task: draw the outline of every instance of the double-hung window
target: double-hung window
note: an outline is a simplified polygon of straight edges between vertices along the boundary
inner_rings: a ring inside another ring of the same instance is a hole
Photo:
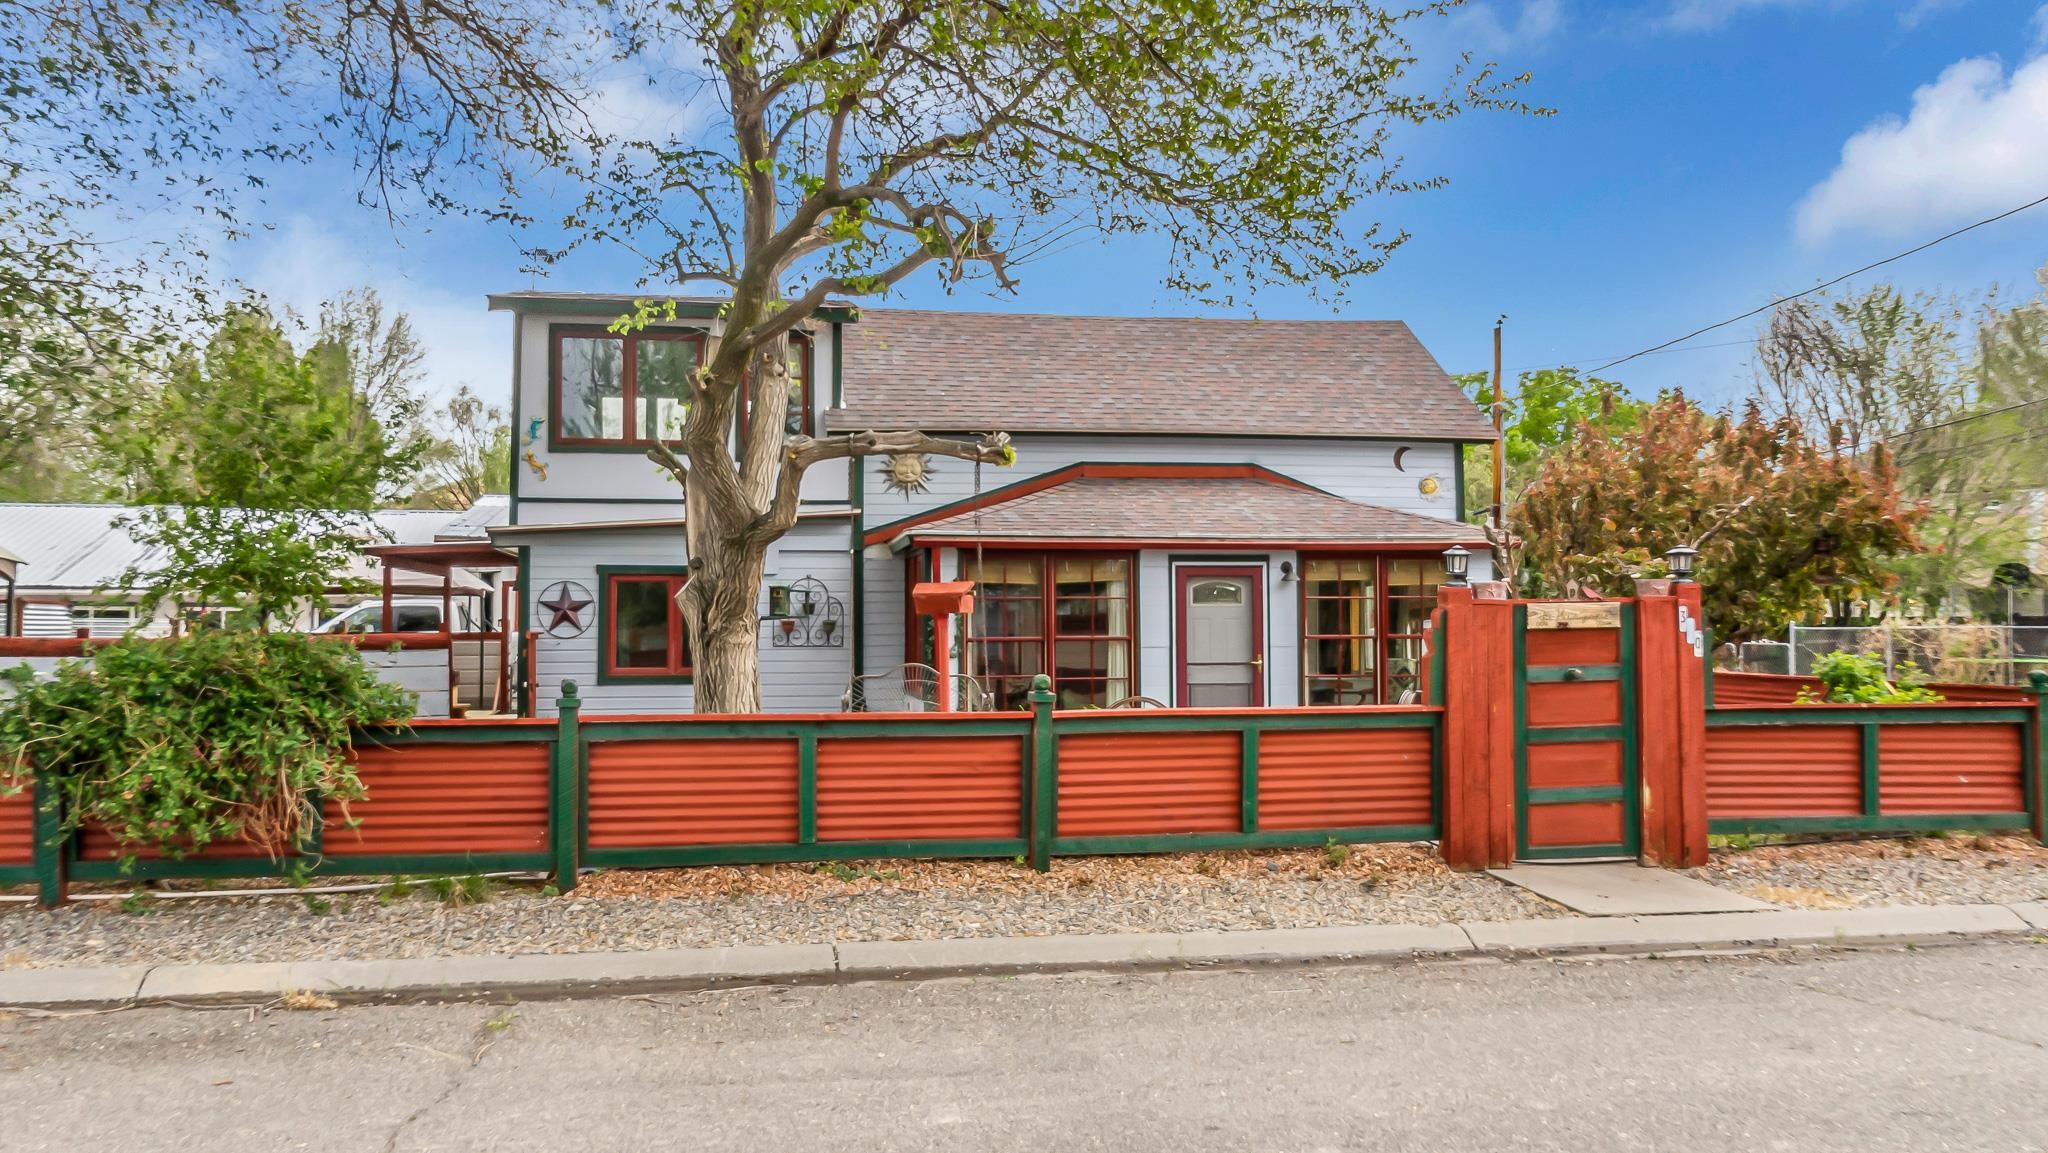
[[[1131,596],[1131,557],[1070,554],[989,554],[979,567],[972,556],[962,560],[964,578],[976,581],[975,609],[962,672],[984,680],[983,688],[994,695],[997,709],[1026,708],[1032,680],[1038,673],[1049,673],[1059,708],[1104,707],[1133,694],[1133,622]]]
[[[599,642],[602,647],[603,678],[684,681],[692,676],[687,631],[675,599],[687,579],[686,569],[653,569],[613,570],[600,567],[602,599]]]
[[[566,446],[643,445],[658,439],[673,439],[680,434],[690,390],[689,377],[701,361],[703,334],[693,331],[650,329],[624,335],[593,327],[556,327],[552,334],[553,443]]]

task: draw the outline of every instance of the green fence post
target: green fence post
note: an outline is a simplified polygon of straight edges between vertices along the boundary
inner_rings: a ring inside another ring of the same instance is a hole
[[[61,794],[47,783],[39,772],[32,782],[33,833],[33,859],[38,891],[38,904],[44,908],[55,908],[65,903],[68,897],[68,882],[65,873],[65,859],[69,838],[63,835],[60,806]]]
[[[550,833],[554,880],[557,890],[564,893],[571,891],[577,884],[580,831],[580,804],[583,781],[578,713],[580,705],[575,682],[564,680],[558,702],[558,729],[552,769],[552,803],[550,809]]]
[[[2030,672],[2029,681],[2035,697],[2032,723],[2029,727],[2032,735],[2030,794],[2029,798],[2034,832],[2037,840],[2048,844],[2048,670]]]
[[[1040,673],[1034,679],[1029,698],[1033,714],[1030,825],[1030,858],[1032,867],[1039,872],[1049,872],[1052,844],[1056,829],[1057,787],[1057,753],[1053,719],[1053,697],[1049,676]]]

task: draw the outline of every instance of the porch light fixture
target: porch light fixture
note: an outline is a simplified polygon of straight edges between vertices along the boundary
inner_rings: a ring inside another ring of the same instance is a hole
[[[1284,583],[1296,581],[1296,574],[1294,564],[1290,561],[1282,561],[1280,565],[1280,580]]]
[[[1446,584],[1452,587],[1464,587],[1468,585],[1470,552],[1462,546],[1454,545],[1442,553],[1442,563],[1447,579]]]
[[[1693,573],[1698,551],[1692,547],[1681,545],[1667,551],[1665,557],[1674,583],[1693,583]]]

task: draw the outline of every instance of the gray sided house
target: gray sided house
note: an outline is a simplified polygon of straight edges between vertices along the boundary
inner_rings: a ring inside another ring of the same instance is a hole
[[[1460,519],[1460,445],[1492,440],[1492,428],[1402,322],[1106,318],[831,308],[802,330],[792,352],[802,392],[785,417],[792,433],[919,430],[972,437],[997,429],[1012,434],[1018,463],[1006,469],[953,460],[861,460],[808,473],[799,523],[771,552],[760,608],[764,707],[779,712],[839,711],[857,681],[874,708],[903,707],[905,665],[943,665],[974,680],[987,706],[1017,708],[1035,674],[1050,674],[1062,708],[1138,703],[1249,707],[1394,702],[1417,683],[1424,625],[1449,545],[1474,548],[1475,576],[1486,575],[1480,534]],[[716,325],[714,301],[683,304],[676,320],[627,337],[606,330],[633,297],[527,292],[490,298],[515,319],[515,434],[512,514],[490,539],[519,553],[537,712],[551,714],[563,680],[575,680],[589,713],[659,712],[691,707],[690,658],[671,599],[686,575],[681,492],[644,454],[647,441],[679,423],[683,381]],[[934,623],[911,603],[917,584],[975,581],[975,611],[946,621],[946,652],[933,652]]]

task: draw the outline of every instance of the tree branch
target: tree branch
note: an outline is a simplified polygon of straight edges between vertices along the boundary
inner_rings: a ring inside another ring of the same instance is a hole
[[[769,510],[750,524],[746,534],[751,544],[772,541],[794,525],[799,510],[802,474],[811,466],[826,461],[882,455],[929,454],[1008,467],[1016,458],[1007,433],[992,432],[976,442],[932,437],[917,431],[883,433],[870,431],[822,438],[795,436],[786,441],[775,499]]]

